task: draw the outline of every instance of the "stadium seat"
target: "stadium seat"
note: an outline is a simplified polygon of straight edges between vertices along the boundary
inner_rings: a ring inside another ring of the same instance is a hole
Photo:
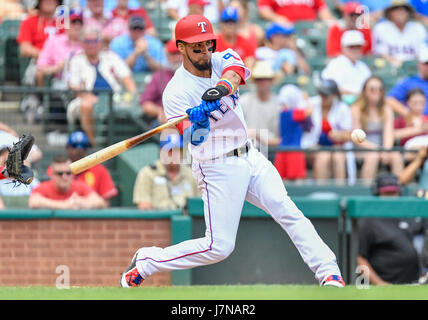
[[[414,75],[418,73],[418,62],[415,60],[412,60],[408,61],[404,61],[402,66],[399,70],[399,75],[405,77]]]
[[[151,72],[134,72],[133,74],[133,78],[136,84],[138,90],[141,94],[143,92],[146,85],[150,82],[152,74]]]
[[[2,43],[0,46],[0,50],[3,50],[0,54],[4,56],[4,71],[3,78],[0,78],[1,80],[5,80],[14,81],[20,82],[21,78],[21,64],[28,63],[28,60],[22,59],[19,53],[19,48],[16,40],[18,35],[21,20],[14,20],[6,19],[1,23],[0,28],[0,42]]]

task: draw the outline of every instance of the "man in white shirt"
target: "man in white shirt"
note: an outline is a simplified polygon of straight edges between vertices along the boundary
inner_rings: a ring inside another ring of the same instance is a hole
[[[255,141],[256,145],[275,146],[279,144],[278,131],[280,106],[277,99],[277,95],[272,90],[275,74],[269,62],[267,61],[258,61],[255,65],[252,76],[256,89],[246,93],[241,96],[241,102],[244,107],[243,110],[248,127],[249,137]]]
[[[73,56],[69,63],[69,88],[76,91],[85,90],[88,92],[78,92],[76,97],[67,107],[67,118],[70,124],[80,117],[82,129],[85,131],[92,146],[95,146],[95,138],[93,118],[93,107],[98,101],[97,93],[89,92],[96,89],[105,89],[114,92],[120,92],[123,85],[127,91],[132,94],[136,94],[137,90],[131,71],[127,64],[117,54],[110,50],[102,50],[101,38],[101,34],[98,29],[90,27],[84,27],[81,37],[83,52]]]
[[[343,96],[344,101],[350,104],[360,92],[365,81],[371,74],[369,67],[362,61],[360,59],[362,55],[362,48],[365,43],[364,35],[359,30],[347,30],[341,37],[342,54],[331,60],[323,71],[321,75],[323,79],[332,79],[337,83],[340,92]]]
[[[352,128],[352,118],[350,109],[346,104],[341,101],[341,96],[336,83],[332,80],[322,80],[317,87],[318,95],[310,98],[310,104],[312,108],[311,121],[312,119],[312,127],[310,131],[303,134],[301,143],[302,148],[335,147],[344,148],[351,147],[350,142],[350,135]],[[323,180],[333,178],[339,183],[343,183],[346,177],[348,156],[342,152],[319,151],[315,153],[313,161],[313,175],[316,180]]]
[[[427,39],[427,32],[420,22],[410,20],[414,17],[414,9],[404,0],[393,1],[393,2],[384,12],[386,19],[379,22],[373,27],[373,50],[374,54],[381,56],[396,67],[400,67],[403,62],[416,59],[421,46]]]

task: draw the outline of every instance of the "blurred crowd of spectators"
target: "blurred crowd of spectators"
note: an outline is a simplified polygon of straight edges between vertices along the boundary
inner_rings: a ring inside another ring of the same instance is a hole
[[[387,151],[397,145],[412,150],[428,145],[428,55],[427,42],[428,12],[426,3],[422,0],[347,1],[343,0],[284,1],[274,0],[166,0],[155,3],[173,22],[188,14],[203,14],[213,22],[218,35],[217,52],[232,47],[252,71],[252,77],[248,85],[242,88],[241,99],[251,138],[261,147],[265,145],[279,148],[272,160],[284,180],[308,179],[308,164],[315,180],[332,179],[343,182],[348,176],[371,181],[383,165],[399,177],[406,166],[421,157],[415,152],[404,153]],[[162,108],[162,92],[182,61],[173,39],[161,39],[153,13],[142,4],[150,1],[126,0],[35,0],[32,8],[29,1],[7,0],[0,3],[0,19],[22,19],[17,39],[20,55],[31,59],[23,78],[25,85],[41,87],[47,84],[54,89],[70,89],[76,93],[74,99],[66,103],[67,122],[71,124],[79,124],[87,142],[82,150],[97,146],[94,118],[95,107],[101,100],[98,90],[126,93],[131,99],[137,100],[146,121],[152,126],[166,121]],[[317,77],[297,34],[297,23],[308,21],[322,23],[326,35],[325,52],[318,53],[325,62]],[[416,62],[418,71],[396,82],[392,89],[387,90],[384,78],[374,74],[372,66],[366,62],[368,58],[378,58],[390,68],[399,68],[408,61]],[[305,76],[315,85],[315,92],[309,93],[294,83],[287,83],[288,77]],[[41,96],[35,94],[28,97],[23,112],[30,113],[42,106]],[[366,142],[355,146],[350,139],[351,130],[362,128],[367,134]],[[142,87],[136,84],[135,76],[142,73],[151,74],[150,80]],[[344,150],[363,148],[383,151],[351,152],[331,152],[329,148]],[[98,192],[103,201],[95,202],[102,207],[108,206],[108,199]],[[60,156],[52,164],[52,169],[65,164]],[[60,169],[51,172],[61,172],[61,178],[67,178],[69,171]],[[319,152],[303,153],[300,149],[320,149]]]

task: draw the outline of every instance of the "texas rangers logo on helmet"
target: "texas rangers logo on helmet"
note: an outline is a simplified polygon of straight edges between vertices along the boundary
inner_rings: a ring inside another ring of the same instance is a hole
[[[207,24],[205,23],[207,22],[199,22],[198,25],[199,28],[200,26],[202,30],[201,31],[202,33],[206,33],[206,29],[205,28]]]

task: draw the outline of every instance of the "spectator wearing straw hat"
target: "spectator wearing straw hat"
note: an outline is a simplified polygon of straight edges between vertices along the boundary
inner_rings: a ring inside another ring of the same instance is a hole
[[[256,61],[252,75],[255,85],[255,90],[246,93],[241,96],[241,102],[244,107],[243,110],[251,138],[256,141],[256,145],[278,145],[279,141],[278,135],[279,115],[280,109],[276,94],[272,91],[275,75],[270,63],[266,61]]]
[[[421,46],[427,39],[427,32],[421,22],[413,21],[414,15],[414,10],[407,0],[393,0],[390,6],[384,10],[385,20],[378,22],[373,28],[373,53],[384,58],[396,67],[400,67],[404,61],[416,59]]]

